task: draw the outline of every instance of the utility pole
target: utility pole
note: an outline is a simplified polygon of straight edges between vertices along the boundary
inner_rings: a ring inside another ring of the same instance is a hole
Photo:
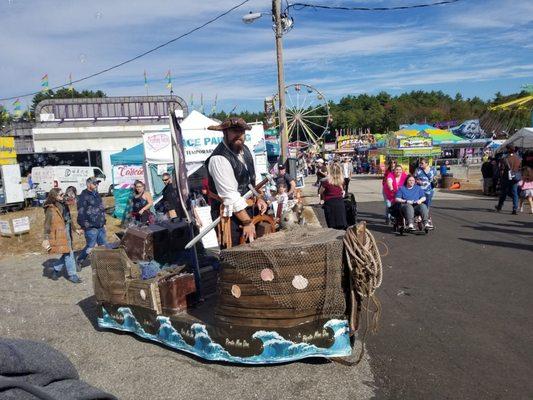
[[[277,55],[278,84],[279,104],[279,132],[281,156],[281,162],[283,163],[287,160],[288,144],[287,115],[286,115],[285,88],[283,58],[283,48],[282,41],[283,31],[281,17],[281,0],[272,0],[272,13],[275,26],[276,51]]]

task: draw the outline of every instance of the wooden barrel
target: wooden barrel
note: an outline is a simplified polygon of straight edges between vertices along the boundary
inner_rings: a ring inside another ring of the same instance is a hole
[[[266,329],[289,328],[317,320],[342,315],[345,307],[342,286],[342,232],[332,229],[303,227],[296,230],[280,232],[260,238],[252,243],[238,246],[223,251],[221,255],[221,270],[217,289],[218,299],[215,315],[217,323]]]

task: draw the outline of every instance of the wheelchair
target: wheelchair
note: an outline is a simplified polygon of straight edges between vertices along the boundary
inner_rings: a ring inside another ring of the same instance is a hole
[[[401,204],[395,203],[389,208],[389,212],[391,216],[392,230],[395,234],[402,236],[407,233],[418,234],[422,234],[427,235],[429,231],[434,229],[434,228],[431,222],[431,216],[429,219],[431,227],[424,226],[421,215],[415,215],[414,222],[415,229],[413,230],[408,228],[407,222],[401,211]]]

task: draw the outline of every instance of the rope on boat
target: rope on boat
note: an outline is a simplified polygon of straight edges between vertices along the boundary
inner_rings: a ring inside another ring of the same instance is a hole
[[[346,233],[343,240],[344,244],[345,258],[350,274],[349,278],[350,292],[351,313],[349,321],[350,329],[350,335],[354,335],[358,327],[359,304],[364,309],[366,318],[365,330],[362,337],[361,342],[362,348],[359,356],[357,360],[354,364],[358,364],[362,359],[364,355],[366,338],[369,331],[373,333],[377,332],[379,320],[381,315],[381,304],[375,292],[380,286],[382,282],[382,261],[376,241],[372,234],[363,224],[364,232],[358,235],[358,226],[353,226],[347,229]]]

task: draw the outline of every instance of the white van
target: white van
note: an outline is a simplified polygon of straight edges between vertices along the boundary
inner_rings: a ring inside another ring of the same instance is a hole
[[[86,188],[86,180],[90,177],[94,176],[101,181],[98,188],[99,193],[104,194],[112,194],[112,188],[111,179],[107,180],[105,175],[100,168],[96,167],[76,166],[48,166],[44,167],[34,167],[31,171],[33,184],[38,185],[37,189],[48,192],[55,187],[59,187],[65,190],[70,186],[74,186],[77,190],[78,194]]]

